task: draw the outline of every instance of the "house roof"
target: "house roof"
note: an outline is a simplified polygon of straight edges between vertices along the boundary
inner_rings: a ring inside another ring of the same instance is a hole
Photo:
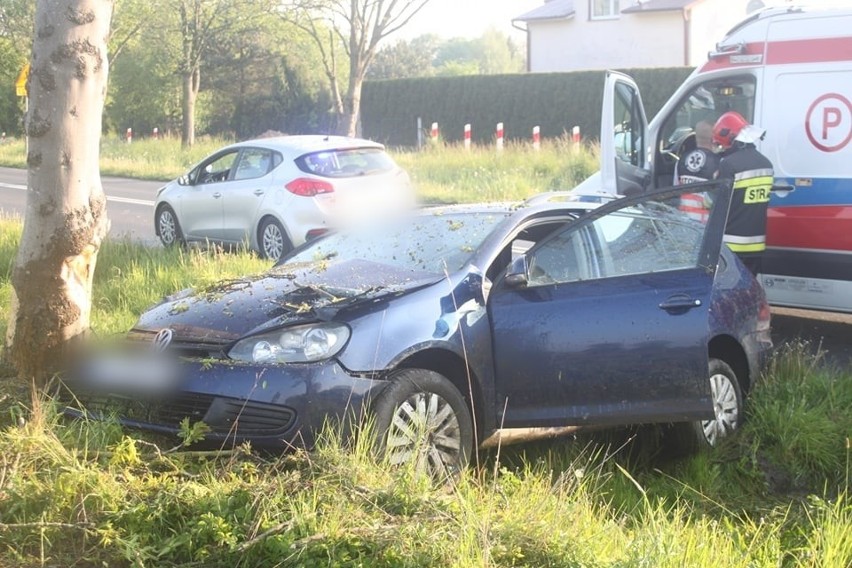
[[[545,4],[521,15],[513,19],[513,21],[536,21],[543,20],[560,19],[573,17],[575,11],[574,4],[574,0],[547,0]]]
[[[647,12],[670,11],[679,11],[689,7],[697,3],[701,0],[646,0],[637,2],[636,4],[620,11],[626,14]]]

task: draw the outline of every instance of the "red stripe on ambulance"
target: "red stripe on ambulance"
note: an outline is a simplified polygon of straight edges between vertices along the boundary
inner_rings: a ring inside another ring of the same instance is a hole
[[[852,251],[852,206],[795,206],[793,207],[772,207],[768,210],[767,231],[767,246],[772,247]]]
[[[743,52],[720,55],[710,60],[701,68],[701,72],[732,68],[738,68],[768,65],[779,65],[809,63],[826,63],[852,61],[852,37],[836,37],[812,39],[779,41],[771,42],[754,42],[745,44]]]

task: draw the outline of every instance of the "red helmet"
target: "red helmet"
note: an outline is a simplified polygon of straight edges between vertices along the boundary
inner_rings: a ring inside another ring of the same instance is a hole
[[[738,134],[749,124],[742,115],[732,110],[721,115],[713,127],[713,135],[712,139],[713,143],[718,145],[725,150],[730,147]]]

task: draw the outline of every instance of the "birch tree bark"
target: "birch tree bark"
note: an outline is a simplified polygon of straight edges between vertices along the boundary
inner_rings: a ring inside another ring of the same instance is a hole
[[[48,377],[74,340],[85,336],[90,326],[92,280],[98,252],[109,227],[99,169],[99,144],[108,73],[107,46],[113,5],[111,0],[37,0],[29,85],[29,108],[26,120],[26,131],[29,138],[27,205],[21,242],[12,273],[13,295],[7,341],[9,358],[21,377],[41,383]]]

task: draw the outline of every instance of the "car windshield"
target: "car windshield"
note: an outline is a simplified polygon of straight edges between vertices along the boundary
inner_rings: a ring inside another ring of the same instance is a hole
[[[509,213],[505,211],[474,212],[430,213],[332,234],[302,250],[287,260],[285,264],[328,261],[364,260],[383,264],[403,270],[435,273],[454,272],[463,266],[488,235]]]

